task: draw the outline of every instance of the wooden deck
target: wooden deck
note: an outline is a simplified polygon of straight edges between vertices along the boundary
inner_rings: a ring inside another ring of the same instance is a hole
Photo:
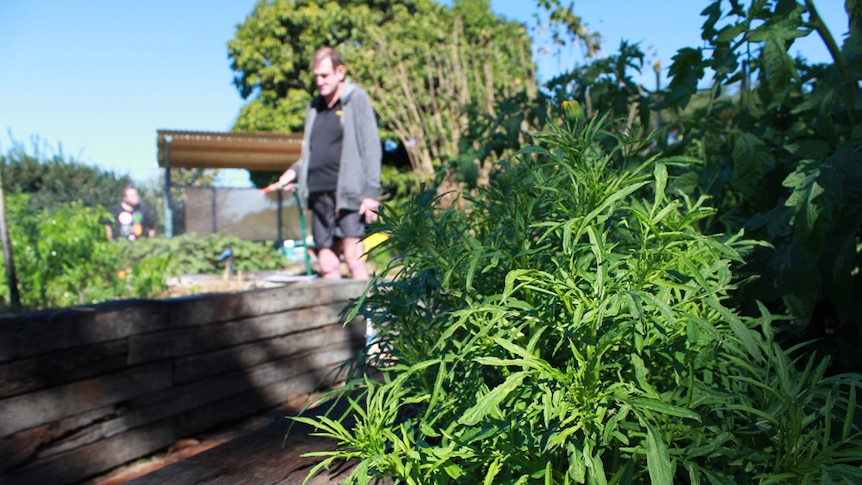
[[[296,485],[302,484],[311,468],[319,462],[320,458],[303,458],[303,454],[314,451],[332,450],[336,447],[334,441],[310,435],[310,428],[297,423],[287,433],[292,421],[284,419],[275,419],[261,428],[227,441],[212,448],[175,462],[125,483],[131,485]],[[343,463],[331,469],[320,473],[307,483],[311,485],[320,485],[342,483],[350,473],[352,465]]]

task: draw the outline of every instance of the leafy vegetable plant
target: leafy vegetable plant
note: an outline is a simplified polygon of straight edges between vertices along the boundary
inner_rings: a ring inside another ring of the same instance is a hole
[[[62,207],[33,214],[29,209],[29,195],[16,194],[7,198],[8,218],[10,222],[10,236],[18,277],[18,284],[23,306],[29,309],[53,308],[96,303],[119,298],[146,298],[155,296],[166,287],[165,272],[170,256],[147,257],[132,261],[122,257],[122,247],[108,242],[102,221],[107,214],[101,209],[84,207],[80,201]],[[8,302],[8,287],[4,270],[0,294]]]
[[[402,256],[352,309],[374,320],[380,334],[366,374],[329,396],[348,400],[351,417],[296,417],[339,443],[338,450],[313,453],[323,459],[309,477],[340,459],[359,459],[348,482],[364,484],[386,475],[404,484],[490,483],[796,483],[862,480],[862,457],[856,398],[861,379],[855,375],[825,376],[826,362],[812,356],[796,361],[773,341],[772,316],[763,307],[757,317],[742,316],[727,303],[739,283],[733,271],[758,244],[738,234],[705,235],[699,225],[715,212],[701,199],[693,200],[676,190],[677,176],[697,160],[651,155],[652,140],[639,134],[621,135],[603,120],[584,121],[577,113],[562,126],[537,136],[538,144],[521,150],[519,162],[503,166],[463,211],[439,209],[431,192],[408,203],[394,216],[384,212],[380,229],[390,234],[384,246]]]

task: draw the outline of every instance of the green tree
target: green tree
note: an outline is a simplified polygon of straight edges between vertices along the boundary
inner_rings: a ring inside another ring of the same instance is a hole
[[[321,45],[339,46],[348,63],[350,76],[370,92],[380,121],[383,137],[398,140],[405,149],[413,171],[428,176],[460,155],[477,152],[477,140],[461,140],[473,121],[467,114],[468,109],[494,119],[498,106],[521,91],[536,96],[535,71],[527,29],[519,23],[504,20],[491,12],[489,0],[456,0],[450,9],[432,0],[395,1],[335,1],[324,4],[300,1],[259,2],[228,45],[236,87],[248,99],[235,125],[235,130],[298,131],[302,126],[305,107],[315,90],[309,67],[314,50]],[[549,20],[556,25],[565,25],[566,34],[594,48],[598,39],[584,30],[579,18],[555,1],[542,1],[537,3],[552,13]],[[252,176],[257,184],[268,182],[270,178]],[[558,31],[555,40],[567,37]],[[528,126],[519,126],[517,131],[527,131]]]
[[[345,51],[356,59],[353,71],[366,86],[384,123],[407,149],[412,171],[428,175],[433,174],[441,162],[458,156],[461,137],[470,121],[464,110],[469,105],[479,106],[482,111],[493,116],[501,100],[524,90],[535,97],[536,88],[534,63],[531,59],[530,42],[523,25],[501,20],[490,11],[490,3],[486,0],[463,0],[455,3],[450,11],[440,9],[433,17],[407,16],[385,28],[369,28],[369,40],[362,45],[346,44]]]
[[[295,1],[259,2],[251,13],[237,29],[234,39],[228,42],[228,53],[234,73],[234,83],[244,98],[250,98],[259,105],[243,110],[236,125],[257,130],[283,126],[293,131],[301,129],[306,105],[312,98],[315,88],[310,66],[314,51],[321,45],[340,46],[346,42],[362,43],[365,39],[363,32],[370,25],[385,25],[404,13],[420,11],[427,14],[432,7],[441,8],[435,2],[427,0],[399,2],[389,0],[375,1],[332,1],[324,4],[302,0]]]
[[[29,194],[29,210],[34,212],[57,209],[79,200],[86,207],[108,206],[120,199],[123,187],[134,184],[128,175],[118,176],[114,173],[81,163],[73,157],[66,154],[59,148],[55,150],[43,144],[36,137],[29,152],[22,143],[17,143],[5,154],[0,155],[0,165],[3,171],[3,188],[7,195],[19,193]],[[142,197],[146,199],[146,194],[142,193]]]

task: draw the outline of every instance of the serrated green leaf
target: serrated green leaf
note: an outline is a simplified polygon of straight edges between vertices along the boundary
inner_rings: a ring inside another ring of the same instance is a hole
[[[744,193],[748,193],[756,187],[768,169],[773,168],[775,163],[774,158],[769,148],[763,140],[750,133],[737,133],[733,148],[733,158],[734,168],[732,174],[732,184]]]
[[[665,415],[672,416],[700,421],[701,419],[700,415],[692,410],[677,406],[653,399],[643,398],[633,398],[628,401],[633,407],[646,409],[658,412]]]
[[[668,484],[672,483],[671,465],[666,447],[658,431],[651,424],[644,424],[647,430],[647,434],[645,446],[646,447],[647,467],[652,484]]]
[[[528,374],[525,372],[517,372],[508,376],[504,382],[496,387],[487,394],[479,398],[477,403],[465,412],[463,416],[458,419],[458,422],[468,426],[474,426],[499,405],[502,400],[506,398],[508,394],[520,386]]]

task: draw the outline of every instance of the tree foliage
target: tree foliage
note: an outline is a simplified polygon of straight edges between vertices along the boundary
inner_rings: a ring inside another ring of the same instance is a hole
[[[282,124],[294,131],[301,129],[306,106],[315,92],[314,80],[310,69],[312,57],[317,48],[324,45],[341,46],[348,42],[362,43],[365,38],[363,34],[367,27],[375,25],[383,26],[394,21],[396,17],[418,11],[429,15],[434,7],[441,8],[435,2],[426,0],[399,2],[384,0],[314,2],[303,0],[260,1],[249,16],[238,28],[234,39],[228,42],[228,53],[234,75],[234,82],[243,97],[257,100],[260,106],[250,109],[257,110],[264,108],[275,111]],[[258,126],[254,120],[245,119],[241,116],[236,125],[265,130],[273,125]]]
[[[32,148],[29,152],[21,143],[17,143],[5,154],[0,155],[0,165],[3,171],[3,188],[6,194],[30,194],[29,202],[31,211],[55,210],[79,200],[86,207],[107,206],[120,200],[123,187],[134,184],[128,175],[118,176],[112,172],[84,164],[65,154],[60,149],[54,150],[34,140]]]
[[[347,43],[344,48],[355,64],[353,71],[360,82],[367,87],[383,123],[407,149],[413,171],[428,175],[433,174],[442,162],[459,155],[462,134],[466,132],[470,119],[465,110],[472,105],[493,117],[501,101],[523,91],[534,97],[536,92],[534,63],[531,59],[530,43],[523,25],[503,21],[491,12],[488,0],[456,2],[451,10],[439,8],[433,17],[410,15],[385,28],[370,28],[367,40],[360,45]]]
[[[250,101],[244,106],[234,128],[243,130],[300,131],[306,105],[316,91],[309,68],[314,50],[321,45],[337,46],[345,57],[351,78],[369,91],[380,121],[382,136],[397,142],[405,149],[413,171],[426,177],[453,164],[467,168],[462,173],[481,169],[485,180],[491,165],[482,162],[499,154],[493,151],[483,153],[477,138],[465,138],[465,134],[480,134],[476,126],[494,119],[510,98],[536,98],[535,71],[530,42],[524,25],[502,19],[491,12],[489,0],[456,0],[450,9],[432,0],[400,2],[381,0],[316,2],[294,1],[259,2],[228,45],[236,88]],[[543,1],[540,6],[559,13],[550,19],[556,25],[571,24],[565,28],[578,42],[597,42],[582,26],[579,18],[553,1]],[[526,117],[506,126],[519,144],[527,141],[526,135],[535,128]],[[269,179],[253,177],[258,184]],[[569,34],[558,33],[560,41]]]

